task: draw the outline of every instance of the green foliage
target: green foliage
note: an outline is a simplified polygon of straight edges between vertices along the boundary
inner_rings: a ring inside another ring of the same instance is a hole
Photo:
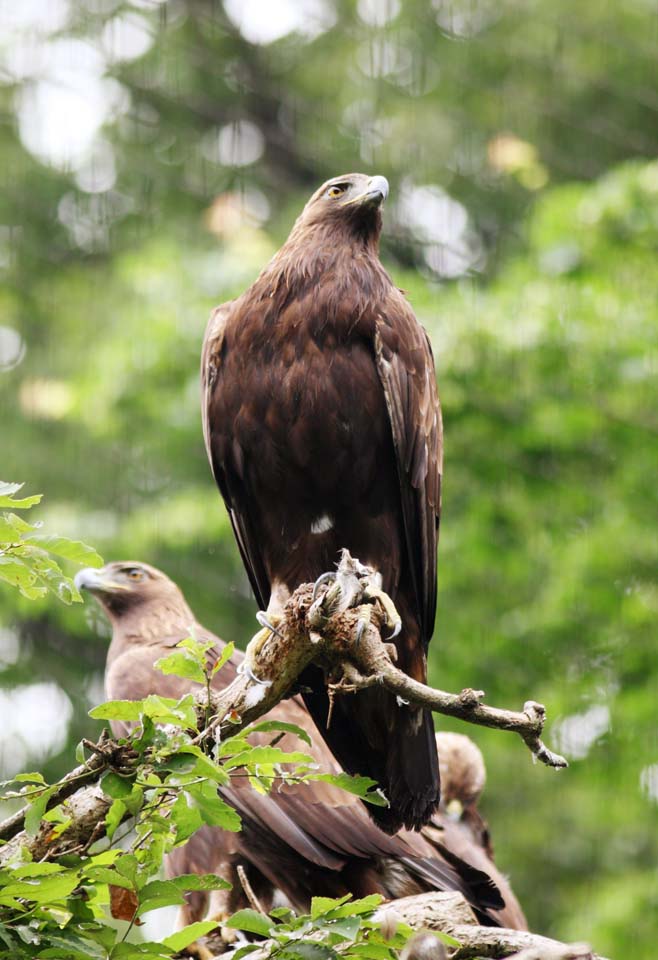
[[[94,957],[111,960],[149,955],[167,958],[216,926],[213,922],[195,923],[158,943],[130,943],[126,939],[141,916],[161,907],[182,905],[184,892],[226,889],[231,885],[214,874],[191,874],[160,880],[163,857],[205,824],[233,832],[241,829],[240,815],[221,797],[221,787],[229,785],[232,776],[246,776],[258,792],[318,777],[310,755],[275,746],[282,734],[297,734],[308,743],[308,734],[292,724],[263,720],[206,750],[190,695],[176,702],[152,695],[139,701],[111,701],[92,711],[95,717],[120,721],[134,728],[122,744],[129,748],[134,759],[130,771],[107,770],[99,780],[103,792],[112,802],[105,819],[105,840],[39,863],[31,862],[26,846],[0,872],[0,958],[55,957],[66,947],[72,957]],[[46,822],[54,843],[70,824],[65,802],[46,810],[58,784],[48,784],[39,772],[20,774],[5,784],[5,797],[27,803],[25,830],[32,837]],[[380,897],[340,906],[330,901],[314,904],[312,921],[290,915],[286,923],[276,923],[275,942],[283,946],[352,912],[361,915],[377,905]],[[200,672],[201,682],[217,670],[207,663],[208,644],[188,639],[165,661],[166,672],[193,679],[191,664]],[[267,934],[273,921],[251,911],[239,911],[230,925],[254,933]],[[348,783],[352,791],[369,800],[373,781],[323,774],[322,778],[337,785]],[[346,937],[347,926],[338,924],[327,935],[326,956],[335,954],[329,945]],[[250,744],[249,739],[254,734],[274,734],[271,744]],[[121,935],[106,915],[109,903],[112,917],[129,923]],[[350,937],[357,942],[361,920],[351,928]]]
[[[276,908],[268,916],[249,909],[240,910],[228,920],[227,926],[271,940],[268,956],[292,960],[336,960],[340,957],[359,958],[366,960],[397,960],[400,951],[414,932],[409,926],[399,921],[394,931],[383,932],[378,908],[384,899],[376,894],[355,901],[348,895],[338,899],[316,897],[312,899],[310,915],[297,916],[287,908]],[[239,948],[234,959],[240,960],[259,948],[259,943]],[[435,933],[436,938],[447,945],[458,946],[458,940],[440,933]]]
[[[55,558],[62,558],[81,565],[101,566],[103,561],[96,551],[82,542],[36,532],[41,528],[41,522],[29,523],[16,514],[2,510],[0,514],[0,579],[17,587],[22,595],[30,599],[42,598],[50,591],[64,603],[81,602],[81,597],[71,578],[65,575]],[[0,508],[27,510],[41,502],[42,494],[16,500],[15,495],[24,484],[0,482]]]

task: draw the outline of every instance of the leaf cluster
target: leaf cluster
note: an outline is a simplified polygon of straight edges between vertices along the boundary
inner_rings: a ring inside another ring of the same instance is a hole
[[[211,921],[193,924],[158,943],[130,941],[129,936],[145,914],[161,907],[182,905],[185,891],[212,891],[231,886],[215,875],[187,875],[161,880],[163,858],[175,847],[182,845],[203,825],[235,832],[241,828],[240,816],[221,795],[235,777],[247,778],[252,788],[261,793],[314,778],[332,782],[376,803],[383,802],[370,779],[330,775],[317,770],[312,757],[307,752],[286,750],[277,744],[288,734],[310,746],[309,734],[294,724],[269,720],[256,723],[217,742],[205,741],[200,727],[206,718],[189,693],[178,700],[152,695],[137,701],[112,700],[90,711],[92,717],[124,725],[128,734],[118,742],[133,759],[129,765],[110,767],[102,775],[99,783],[110,804],[103,825],[89,843],[67,845],[67,832],[73,822],[67,801],[47,809],[58,784],[48,784],[39,772],[20,774],[5,784],[5,797],[28,802],[24,828],[28,838],[46,830],[49,853],[36,863],[25,845],[0,872],[0,958],[56,957],[125,960],[140,957],[168,957],[217,926]],[[376,905],[372,898],[355,907],[355,923],[348,922],[349,907],[338,904],[306,920],[281,911],[267,925],[277,922],[275,941],[281,944],[327,929],[325,957],[334,956],[335,946],[349,937],[355,943],[366,935],[357,916]],[[158,664],[162,672],[208,683],[233,653],[230,644],[214,663],[206,656],[210,645],[189,637]],[[241,911],[231,923],[238,929],[262,934],[265,920],[249,922],[250,911]],[[84,745],[78,745],[77,760],[84,762]],[[127,921],[127,927],[120,932],[115,920]]]
[[[17,587],[21,594],[29,599],[43,598],[49,591],[65,603],[80,602],[81,597],[72,579],[65,574],[57,560],[64,559],[80,565],[102,566],[103,561],[94,549],[79,541],[40,532],[41,522],[30,523],[12,511],[25,511],[40,503],[43,495],[15,498],[23,484],[0,481],[0,579]]]
[[[408,925],[398,920],[391,925],[382,923],[383,915],[379,908],[383,901],[381,895],[375,894],[354,901],[349,894],[337,899],[321,897],[312,897],[310,914],[298,916],[286,908],[274,908],[268,916],[251,909],[243,909],[234,914],[227,923],[229,927],[266,938],[268,942],[264,952],[258,943],[247,944],[236,951],[234,960],[250,956],[265,956],[270,960],[336,960],[343,958],[367,960],[397,960],[400,951],[414,932]],[[447,935],[435,931],[436,938],[447,945],[458,946],[458,941]]]

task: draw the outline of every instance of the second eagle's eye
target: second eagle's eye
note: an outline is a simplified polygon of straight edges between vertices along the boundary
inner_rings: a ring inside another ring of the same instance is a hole
[[[331,198],[336,198],[340,196],[344,193],[346,188],[340,185],[334,185],[329,187],[327,191],[327,196]]]

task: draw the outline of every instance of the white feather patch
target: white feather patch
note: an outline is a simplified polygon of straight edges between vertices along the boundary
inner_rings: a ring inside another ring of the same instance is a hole
[[[333,528],[334,523],[330,515],[324,514],[312,522],[311,527],[311,534],[322,534],[327,532]]]

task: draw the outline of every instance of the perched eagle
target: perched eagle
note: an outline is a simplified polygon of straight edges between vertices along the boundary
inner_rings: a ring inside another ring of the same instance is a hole
[[[401,291],[392,282],[377,256],[382,204],[389,190],[385,177],[350,174],[329,180],[310,198],[285,243],[251,287],[237,299],[216,308],[206,330],[201,363],[204,436],[213,473],[227,507],[242,558],[260,606],[274,621],[291,592],[302,582],[313,581],[335,566],[342,548],[378,571],[401,617],[402,630],[395,640],[400,668],[418,681],[426,680],[426,650],[433,631],[436,602],[436,555],[442,458],[442,424],[430,341]],[[331,717],[324,679],[317,667],[302,676],[305,702],[323,737],[344,769],[376,778],[390,802],[390,809],[371,807],[371,815],[391,834],[401,826],[418,829],[431,818],[440,798],[439,770],[431,713],[399,703],[385,690],[373,689],[336,699]]]
[[[402,831],[392,838],[372,823],[359,799],[329,784],[315,783],[282,786],[265,797],[253,790],[245,779],[235,778],[229,787],[220,789],[220,794],[240,812],[244,827],[238,835],[203,826],[188,842],[168,855],[168,874],[216,872],[232,882],[232,891],[210,894],[190,893],[180,921],[191,922],[208,914],[220,920],[244,904],[236,868],[242,865],[255,892],[269,908],[275,894],[300,911],[308,911],[312,895],[339,896],[349,892],[357,896],[378,892],[391,899],[431,890],[460,890],[484,922],[525,928],[525,920],[508,884],[488,856],[479,829],[474,832],[461,815],[437,813],[424,833]],[[225,644],[198,623],[177,586],[161,572],[143,563],[111,563],[101,570],[88,569],[77,574],[76,585],[93,593],[107,613],[113,630],[107,661],[105,687],[109,698],[138,699],[152,693],[178,698],[198,684],[159,672],[153,663],[192,632],[199,639],[215,642],[208,656],[214,662]],[[482,761],[450,746],[445,777],[450,799],[474,810],[484,778]],[[340,769],[320,736],[300,697],[281,702],[268,717],[294,723],[309,732],[314,758],[323,770],[336,772]],[[233,679],[242,655],[237,653],[215,676],[212,684],[221,689]],[[125,723],[111,723],[117,737],[128,732]],[[282,746],[297,749],[299,744],[287,734]]]

